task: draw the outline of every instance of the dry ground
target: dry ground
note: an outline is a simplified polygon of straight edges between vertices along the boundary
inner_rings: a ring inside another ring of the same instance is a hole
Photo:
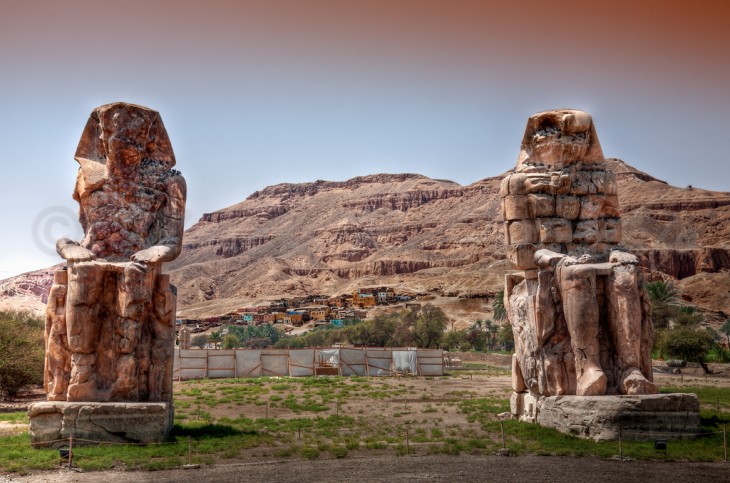
[[[730,481],[727,463],[695,463],[676,461],[622,461],[589,457],[582,458],[533,456],[504,457],[479,454],[443,455],[417,451],[417,456],[397,456],[388,450],[355,450],[342,460],[326,454],[315,460],[276,457],[269,451],[254,448],[237,459],[220,461],[198,469],[184,470],[180,469],[150,472],[113,470],[100,472],[79,473],[66,470],[49,471],[23,476],[0,476],[0,482],[105,482],[113,480],[117,483],[139,481],[172,482],[195,481],[327,481],[519,481],[580,482],[668,481]],[[371,416],[375,422],[381,418],[393,419],[417,427],[467,428],[468,424],[457,408],[458,401],[471,398],[504,398],[509,394],[510,376],[506,373],[454,372],[450,378],[370,378],[372,390],[380,389],[390,395],[381,400],[365,397],[350,396],[340,405],[331,404],[328,409],[317,414],[323,417],[338,412],[342,415]],[[240,417],[257,418],[267,417],[281,419],[312,417],[311,413],[298,413],[281,405],[281,401],[273,400],[268,405],[248,403],[243,404],[225,403],[202,408],[215,419]],[[684,370],[698,374],[656,374],[659,385],[692,386],[729,386],[730,382],[726,372],[706,377],[700,371]],[[211,381],[176,382],[176,402],[197,404],[195,398],[184,394],[183,389],[205,388]],[[470,364],[482,363],[491,366],[504,366],[509,356],[490,355],[471,359]],[[12,431],[26,429],[13,424]],[[398,396],[393,396],[393,391],[401,391]]]
[[[371,456],[324,460],[274,460],[250,463],[242,462],[185,470],[180,469],[155,472],[135,472],[111,471],[88,473],[77,473],[62,470],[21,477],[0,477],[0,483],[12,482],[39,483],[105,483],[111,481],[118,483],[146,482],[167,483],[208,481],[213,482],[264,482],[297,481],[338,482],[347,481],[410,482],[414,481],[455,482],[597,482],[616,483],[657,481],[668,482],[712,482],[728,481],[728,465],[720,463],[703,463],[605,460],[607,459],[526,456],[520,457],[427,455],[416,457]]]

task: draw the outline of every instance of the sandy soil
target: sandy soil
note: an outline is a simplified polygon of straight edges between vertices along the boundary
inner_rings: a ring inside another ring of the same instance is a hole
[[[459,456],[429,455],[416,457],[372,456],[325,460],[273,460],[264,462],[224,464],[188,470],[181,469],[155,472],[134,472],[114,471],[79,473],[63,470],[19,477],[0,477],[0,482],[25,482],[30,483],[51,482],[64,483],[113,481],[117,483],[146,482],[167,483],[202,481],[239,481],[254,482],[299,481],[335,482],[348,481],[382,481],[395,482],[418,481],[461,481],[550,482],[607,482],[648,481],[678,482],[695,481],[728,481],[727,464],[719,463],[658,462],[646,461],[623,461],[592,458],[544,457],[536,456],[512,457],[463,455]]]

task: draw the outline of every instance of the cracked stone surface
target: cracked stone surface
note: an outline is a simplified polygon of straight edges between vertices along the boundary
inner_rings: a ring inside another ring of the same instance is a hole
[[[169,433],[172,423],[172,412],[170,403],[107,403],[47,401],[33,404],[29,409],[31,442],[37,447],[60,447],[68,444],[69,437],[73,434],[74,444],[91,445],[101,442],[112,442],[127,443],[142,442],[147,443],[164,441]]]
[[[652,381],[651,357],[652,328],[648,298],[643,287],[643,277],[636,257],[620,248],[621,228],[616,177],[604,158],[592,118],[586,112],[564,109],[538,113],[528,119],[516,170],[502,179],[501,190],[504,235],[512,268],[521,272],[506,275],[505,306],[514,334],[513,380],[515,393],[530,393],[530,403],[514,405],[514,414],[534,422],[540,398],[565,395],[596,396],[623,394],[652,394],[658,392]]]
[[[161,273],[163,263],[175,260],[181,251],[186,193],[185,180],[174,168],[175,158],[166,131],[158,112],[145,107],[123,103],[113,103],[94,109],[83,131],[75,156],[79,168],[73,197],[79,202],[79,220],[86,234],[79,242],[64,238],[57,241],[57,252],[66,262],[66,267],[55,272],[46,310],[46,351],[44,384],[49,401],[114,403],[171,402],[176,305],[176,289],[170,283],[169,275]],[[58,415],[62,416],[62,426],[96,439],[114,442],[119,434],[131,441],[144,441],[148,434],[155,438],[161,427],[169,432],[169,425],[155,425],[140,415],[141,407],[110,404],[106,410],[98,406],[54,406],[57,411],[31,409],[31,429],[37,435],[45,434],[55,438]],[[171,403],[166,407],[171,416]]]

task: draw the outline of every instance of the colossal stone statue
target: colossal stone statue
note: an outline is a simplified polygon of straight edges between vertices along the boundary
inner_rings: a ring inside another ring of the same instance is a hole
[[[96,108],[91,114],[81,137],[75,156],[79,169],[73,197],[80,203],[79,217],[86,236],[79,242],[63,238],[56,243],[57,253],[67,261],[66,269],[56,272],[47,307],[45,385],[49,401],[90,402],[172,402],[172,369],[175,332],[175,289],[161,269],[163,263],[174,259],[180,254],[183,231],[186,187],[183,177],[173,169],[175,159],[169,139],[159,114],[149,108],[123,103],[115,103]]]
[[[620,249],[621,231],[615,175],[607,168],[591,116],[578,110],[555,110],[535,114],[528,121],[515,173],[505,176],[501,188],[503,213],[508,256],[513,268],[523,272],[507,275],[504,302],[513,329],[516,349],[513,358],[513,383],[512,412],[526,419],[534,419],[539,397],[564,395],[649,394],[657,392],[653,383],[650,358],[652,335],[650,311],[636,257]]]

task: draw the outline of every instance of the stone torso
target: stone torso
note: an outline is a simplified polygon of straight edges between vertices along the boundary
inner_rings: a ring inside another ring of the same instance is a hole
[[[142,164],[137,180],[108,178],[99,189],[79,197],[81,222],[86,234],[81,242],[82,246],[94,252],[98,258],[113,261],[127,261],[132,254],[161,242],[167,233],[166,227],[172,214],[176,193],[180,192],[181,177],[171,174],[156,163]]]

